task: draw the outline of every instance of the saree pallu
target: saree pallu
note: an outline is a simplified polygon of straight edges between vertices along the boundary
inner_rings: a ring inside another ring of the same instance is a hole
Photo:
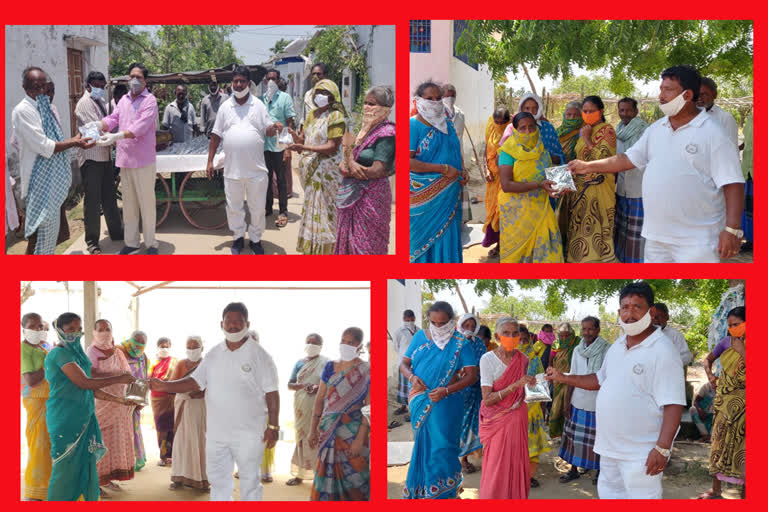
[[[28,450],[27,465],[24,478],[24,497],[33,500],[46,500],[52,464],[50,439],[46,424],[46,403],[49,393],[48,381],[44,380],[37,386],[30,389],[29,396],[22,399],[27,418],[26,435]]]
[[[549,422],[549,431],[551,437],[559,437],[563,432],[566,415],[570,410],[570,405],[566,401],[568,386],[562,383],[554,383]],[[557,340],[557,350],[552,357],[551,366],[563,373],[570,372],[571,363],[573,352],[578,345],[578,338],[573,336],[564,341]]]
[[[172,449],[174,434],[174,402],[175,398],[173,394],[155,391],[151,391],[151,397],[150,401],[156,429],[158,444],[160,451],[161,460],[172,458]],[[175,358],[167,357],[154,365],[150,372],[152,377],[167,381],[173,375],[177,362]]]
[[[484,447],[482,472],[479,493],[479,499],[528,499],[530,487],[530,471],[527,426],[527,409],[524,402],[524,388],[519,388],[493,406],[481,405],[479,414],[480,418],[480,437]],[[517,350],[505,372],[493,383],[492,391],[497,392],[520,379],[526,373],[527,359]]]
[[[301,183],[304,190],[304,197],[297,246],[297,251],[304,254],[334,254],[337,230],[337,211],[336,207],[337,193],[342,180],[339,164],[342,160],[342,149],[340,145],[338,149],[333,155],[322,155],[316,152],[306,151],[301,154],[299,165]],[[344,115],[339,111],[331,109],[316,117],[310,113],[305,128],[305,144],[312,146],[324,145],[331,139],[342,137],[345,129]]]
[[[141,409],[135,408],[132,413],[133,435],[133,442],[135,458],[135,464],[134,471],[138,473],[146,464],[146,457],[141,426]],[[127,361],[132,375],[138,379],[146,379],[148,375],[148,363],[146,355],[142,353],[137,357],[131,357],[127,350],[125,352]]]
[[[498,153],[501,137],[509,123],[502,125],[497,125],[492,115],[487,122],[485,134],[486,148],[486,152],[485,157],[488,170],[492,177],[492,182],[486,182],[485,189],[484,204],[486,213],[483,228],[485,235],[481,246],[488,247],[499,242],[500,227],[499,222],[499,213],[498,196],[500,188],[499,171],[497,160]]]
[[[728,348],[720,357],[722,372],[718,380],[714,408],[714,417],[711,436],[710,467],[709,472],[720,480],[731,483],[740,484],[744,483],[746,465],[746,450],[745,429],[746,425],[745,404],[746,393],[745,388],[746,371],[744,363],[740,355],[733,348]]]
[[[171,481],[199,489],[209,489],[209,483],[207,479],[205,451],[206,417],[206,404],[204,398],[191,398],[190,393],[180,393],[175,395],[175,429],[174,436],[175,454],[172,459],[171,476]]]
[[[388,249],[390,230],[392,195],[388,176],[376,179],[362,182],[353,178],[344,178],[339,193],[337,237],[335,249],[335,254],[386,254]],[[340,202],[343,194],[352,181],[366,184],[359,196],[352,203]]]
[[[363,421],[362,409],[370,386],[370,370],[367,363],[359,363],[353,367],[331,376],[328,381],[323,410],[318,427],[320,434],[318,444],[318,459],[310,499],[314,501],[368,501],[370,496],[369,440],[366,440],[360,454],[355,457],[349,457],[346,452],[355,439]]]
[[[615,260],[613,243],[615,210],[615,176],[611,174],[589,174],[573,176],[577,190],[564,196],[560,208],[560,228],[565,238],[564,243],[566,250],[566,262],[611,262]],[[612,126],[606,123],[599,123],[593,127],[592,138],[593,147],[588,151],[583,139],[579,138],[575,148],[577,159],[589,162],[603,159],[616,155],[616,135]]]
[[[308,442],[310,435],[312,416],[316,394],[308,394],[303,388],[294,393],[294,424],[296,445],[291,463],[291,475],[298,478],[304,479],[312,476],[317,460],[317,449],[311,449]],[[329,360],[321,355],[315,358],[307,360],[298,373],[296,383],[304,385],[310,384],[320,385],[323,371]]]
[[[463,478],[459,456],[461,424],[457,419],[463,415],[464,400],[461,393],[454,393],[437,402],[432,402],[428,395],[429,390],[448,385],[455,372],[460,369],[460,355],[467,340],[457,332],[446,346],[441,351],[427,338],[422,330],[414,336],[414,341],[424,342],[412,352],[412,370],[426,385],[427,390],[419,393],[411,392],[409,406],[414,437],[414,445],[403,494],[404,499],[454,499]]]
[[[541,402],[527,403],[528,431],[528,445],[529,457],[531,461],[538,463],[540,454],[547,452],[551,450],[549,439],[545,431],[545,422]],[[546,349],[546,345],[539,341],[532,343],[522,344],[518,346],[518,350],[528,358],[527,374],[534,377],[538,374],[543,373],[545,370],[541,362],[541,356]]]
[[[473,384],[465,388],[461,391],[464,402],[464,411],[463,415],[460,442],[460,451],[459,455],[462,457],[482,448],[482,444],[479,437],[479,415],[482,399],[482,391],[478,375],[478,380]],[[473,352],[479,368],[479,360],[487,352],[483,341],[474,336],[468,343]]]

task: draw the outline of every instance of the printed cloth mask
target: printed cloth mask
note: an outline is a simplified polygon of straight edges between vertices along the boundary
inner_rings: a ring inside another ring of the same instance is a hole
[[[416,105],[418,113],[432,126],[444,134],[448,133],[447,121],[445,111],[445,107],[442,101],[433,100],[417,97],[416,100]]]

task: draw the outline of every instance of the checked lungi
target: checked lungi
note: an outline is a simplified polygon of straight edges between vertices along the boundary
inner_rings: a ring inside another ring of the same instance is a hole
[[[643,263],[645,240],[641,235],[644,215],[642,198],[632,198],[616,195],[616,206],[614,240],[614,248],[617,259],[623,263]]]
[[[570,413],[566,419],[559,453],[559,457],[576,467],[587,469],[600,469],[600,456],[593,451],[596,434],[596,412],[583,410],[571,406]]]
[[[404,405],[408,405],[409,386],[409,382],[407,378],[398,371],[398,387],[397,392],[396,399],[398,403]]]

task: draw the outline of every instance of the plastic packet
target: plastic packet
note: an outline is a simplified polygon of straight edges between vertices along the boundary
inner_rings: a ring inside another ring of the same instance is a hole
[[[289,145],[294,144],[293,138],[288,130],[288,127],[284,127],[280,134],[278,135],[277,142],[277,150],[282,151],[286,149]]]
[[[545,379],[545,374],[543,373],[535,375],[536,381],[535,385],[531,386],[525,385],[525,403],[544,402],[551,402],[552,400],[549,391],[549,387],[548,383]]]
[[[78,129],[81,134],[83,138],[89,138],[93,141],[97,141],[100,136],[99,127],[95,126],[90,127],[82,126],[78,128]]]
[[[576,187],[567,165],[558,165],[560,166],[549,167],[545,169],[546,179],[555,182],[554,188],[558,193],[567,190],[576,191]]]

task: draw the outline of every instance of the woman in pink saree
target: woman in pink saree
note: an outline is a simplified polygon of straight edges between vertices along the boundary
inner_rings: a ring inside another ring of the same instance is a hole
[[[524,398],[524,386],[535,382],[534,378],[527,375],[528,358],[516,349],[520,340],[519,325],[509,317],[498,319],[494,335],[499,344],[498,348],[486,353],[480,360],[480,374],[482,395],[479,434],[483,447],[483,465],[479,493],[479,499],[527,499],[530,488],[530,474],[528,444],[528,413]]]

